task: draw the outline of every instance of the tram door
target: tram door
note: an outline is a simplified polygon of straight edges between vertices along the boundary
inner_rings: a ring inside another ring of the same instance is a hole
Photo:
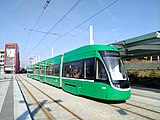
[[[106,86],[107,75],[104,67],[101,61],[97,59],[89,59],[84,62],[84,69],[85,67],[84,72],[85,70],[84,75],[85,77],[86,75],[86,80],[82,82],[82,94],[85,95],[93,97],[100,98],[106,97],[106,92],[107,86],[106,88],[107,84]]]

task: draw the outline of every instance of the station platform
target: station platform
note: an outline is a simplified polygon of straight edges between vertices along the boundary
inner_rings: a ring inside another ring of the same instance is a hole
[[[0,120],[31,120],[31,116],[30,115],[27,107],[26,104],[25,100],[21,91],[15,78],[15,75],[11,75],[12,74],[8,75],[1,75],[0,78]]]

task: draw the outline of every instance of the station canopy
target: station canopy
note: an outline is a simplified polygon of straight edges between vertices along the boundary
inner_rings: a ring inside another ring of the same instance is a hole
[[[120,41],[115,43],[110,44],[116,46],[117,46],[119,50],[122,57],[125,58],[132,58],[143,57],[156,56],[160,56],[160,31],[156,31],[158,32],[154,32],[140,36],[125,40]]]

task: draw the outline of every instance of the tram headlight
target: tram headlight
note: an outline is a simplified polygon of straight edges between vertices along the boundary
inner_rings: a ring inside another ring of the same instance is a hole
[[[120,88],[120,84],[114,84],[114,86]]]

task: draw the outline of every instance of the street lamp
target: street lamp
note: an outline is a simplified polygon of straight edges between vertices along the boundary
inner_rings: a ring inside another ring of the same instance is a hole
[[[31,66],[33,59],[33,58],[29,58],[30,64]]]

